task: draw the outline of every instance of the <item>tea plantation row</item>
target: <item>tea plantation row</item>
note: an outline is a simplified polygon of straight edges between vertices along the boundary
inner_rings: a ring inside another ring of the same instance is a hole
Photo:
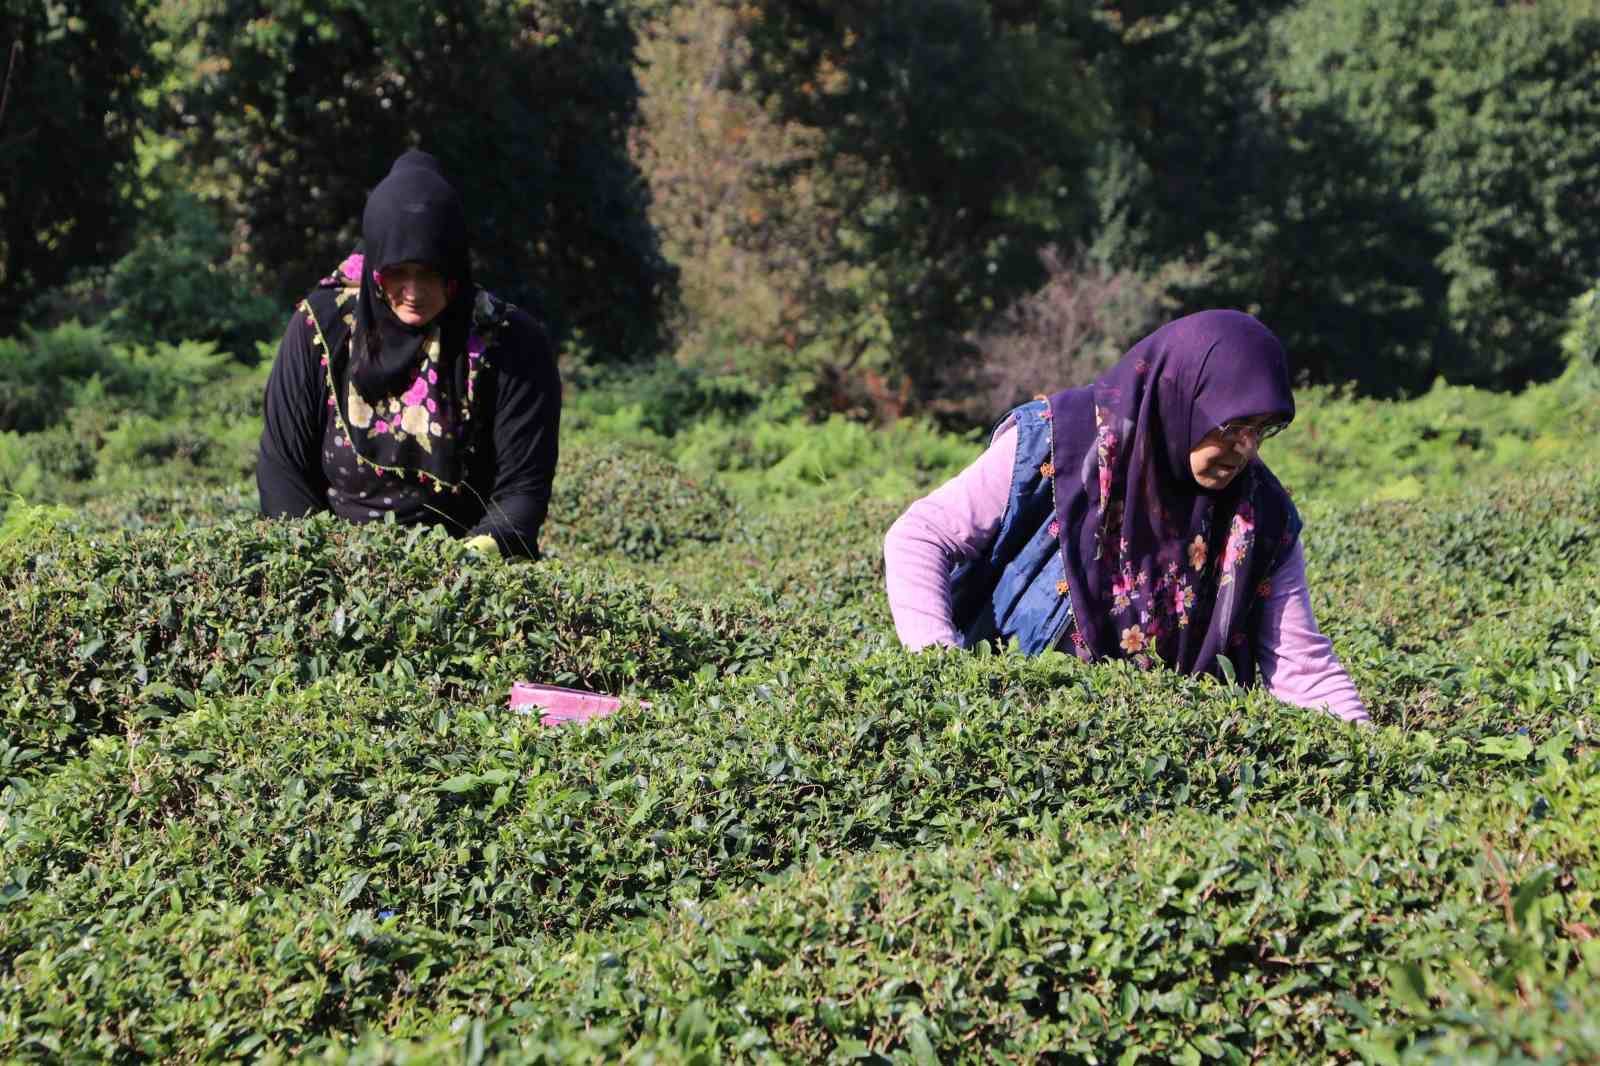
[[[1576,766],[1549,748],[1544,772],[1494,796],[1441,792],[1388,808],[1319,815],[1264,806],[1225,816],[1178,810],[1129,825],[1042,814],[1029,834],[930,848],[831,853],[820,848],[797,870],[701,905],[689,889],[652,921],[570,939],[529,935],[492,947],[444,933],[424,916],[363,907],[367,884],[280,887],[234,900],[202,890],[203,878],[174,879],[88,915],[35,918],[33,943],[18,956],[13,1019],[34,1032],[33,1049],[193,1057],[270,1048],[316,1047],[331,1035],[374,1028],[392,1038],[443,1036],[459,1053],[485,1019],[488,1044],[511,1053],[606,1058],[633,1044],[675,1058],[738,1051],[800,1060],[874,1053],[911,1060],[1052,1052],[1108,1060],[1141,1053],[1159,1061],[1308,1058],[1409,1045],[1408,1061],[1478,1049],[1486,1054],[1594,1052],[1600,955],[1592,935],[1598,765]],[[482,877],[504,876],[485,855]]]
[[[441,537],[391,528],[229,519],[185,528],[109,529],[91,514],[12,508],[0,559],[0,1058],[138,1060],[311,1055],[342,1061],[812,1061],[1572,1061],[1600,1057],[1600,705],[1600,471],[1583,466],[1407,502],[1304,505],[1316,608],[1380,726],[1366,731],[1213,682],[1048,656],[902,652],[887,621],[878,544],[897,505],[873,501],[753,514],[662,460],[646,504],[619,508],[604,472],[619,461],[603,449],[578,456],[597,476],[569,486],[550,533],[557,559],[530,565],[482,559]],[[589,727],[547,730],[502,708],[511,681],[524,678],[604,688],[651,700]]]

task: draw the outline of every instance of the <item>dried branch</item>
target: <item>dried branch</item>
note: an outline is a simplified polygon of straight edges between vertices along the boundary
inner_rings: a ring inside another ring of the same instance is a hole
[[[8,104],[12,77],[22,53],[22,41],[15,41],[10,50],[10,55],[3,87],[0,91],[0,130],[4,129],[4,121]]]

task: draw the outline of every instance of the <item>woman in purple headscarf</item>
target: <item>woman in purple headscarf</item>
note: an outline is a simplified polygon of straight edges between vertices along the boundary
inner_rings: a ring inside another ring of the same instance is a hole
[[[350,521],[440,525],[478,550],[534,556],[548,504],[557,460],[561,386],[551,346],[534,318],[473,284],[463,202],[432,155],[413,149],[401,155],[368,198],[362,218],[363,251],[350,255],[300,303],[285,332],[267,385],[257,473],[262,514],[271,517],[298,517],[325,510]]]
[[[1190,674],[1231,672],[1245,685],[1260,678],[1275,696],[1295,705],[1321,708],[1347,721],[1368,721],[1367,710],[1311,614],[1297,512],[1283,487],[1257,456],[1260,444],[1290,423],[1295,411],[1283,347],[1265,325],[1241,312],[1214,309],[1176,320],[1143,339],[1094,384],[1023,404],[1001,420],[985,453],[958,477],[912,505],[891,528],[885,546],[889,599],[899,637],[908,646],[970,646],[985,639],[1016,640],[1026,654],[1057,647],[1085,659],[1128,658],[1147,668],[1159,663]]]

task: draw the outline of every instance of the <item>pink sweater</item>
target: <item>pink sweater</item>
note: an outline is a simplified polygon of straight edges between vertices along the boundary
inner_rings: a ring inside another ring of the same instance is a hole
[[[988,449],[960,475],[911,505],[889,530],[885,544],[888,597],[898,636],[904,645],[916,649],[935,644],[959,646],[959,638],[952,621],[949,580],[954,563],[984,553],[996,536],[1007,505],[1016,450],[1016,431],[1008,425],[997,434]],[[1292,705],[1321,709],[1345,721],[1368,722],[1370,717],[1355,688],[1314,619],[1309,598],[1303,551],[1299,541],[1271,577],[1271,595],[1266,599],[1254,645],[1262,679],[1273,696]]]

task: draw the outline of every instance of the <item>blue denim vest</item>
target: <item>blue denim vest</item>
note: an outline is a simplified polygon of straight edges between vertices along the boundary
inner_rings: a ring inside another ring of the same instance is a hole
[[[1051,459],[1051,422],[1042,415],[1049,410],[1048,401],[1036,400],[1018,407],[1008,416],[1016,423],[1017,449],[1007,506],[999,530],[986,556],[958,564],[951,574],[951,597],[954,622],[965,648],[994,637],[1005,643],[1015,637],[1023,654],[1031,655],[1060,646],[1072,623],[1071,597],[1064,592],[1065,571],[1057,537],[1049,531],[1055,519],[1053,480],[1039,469]]]

